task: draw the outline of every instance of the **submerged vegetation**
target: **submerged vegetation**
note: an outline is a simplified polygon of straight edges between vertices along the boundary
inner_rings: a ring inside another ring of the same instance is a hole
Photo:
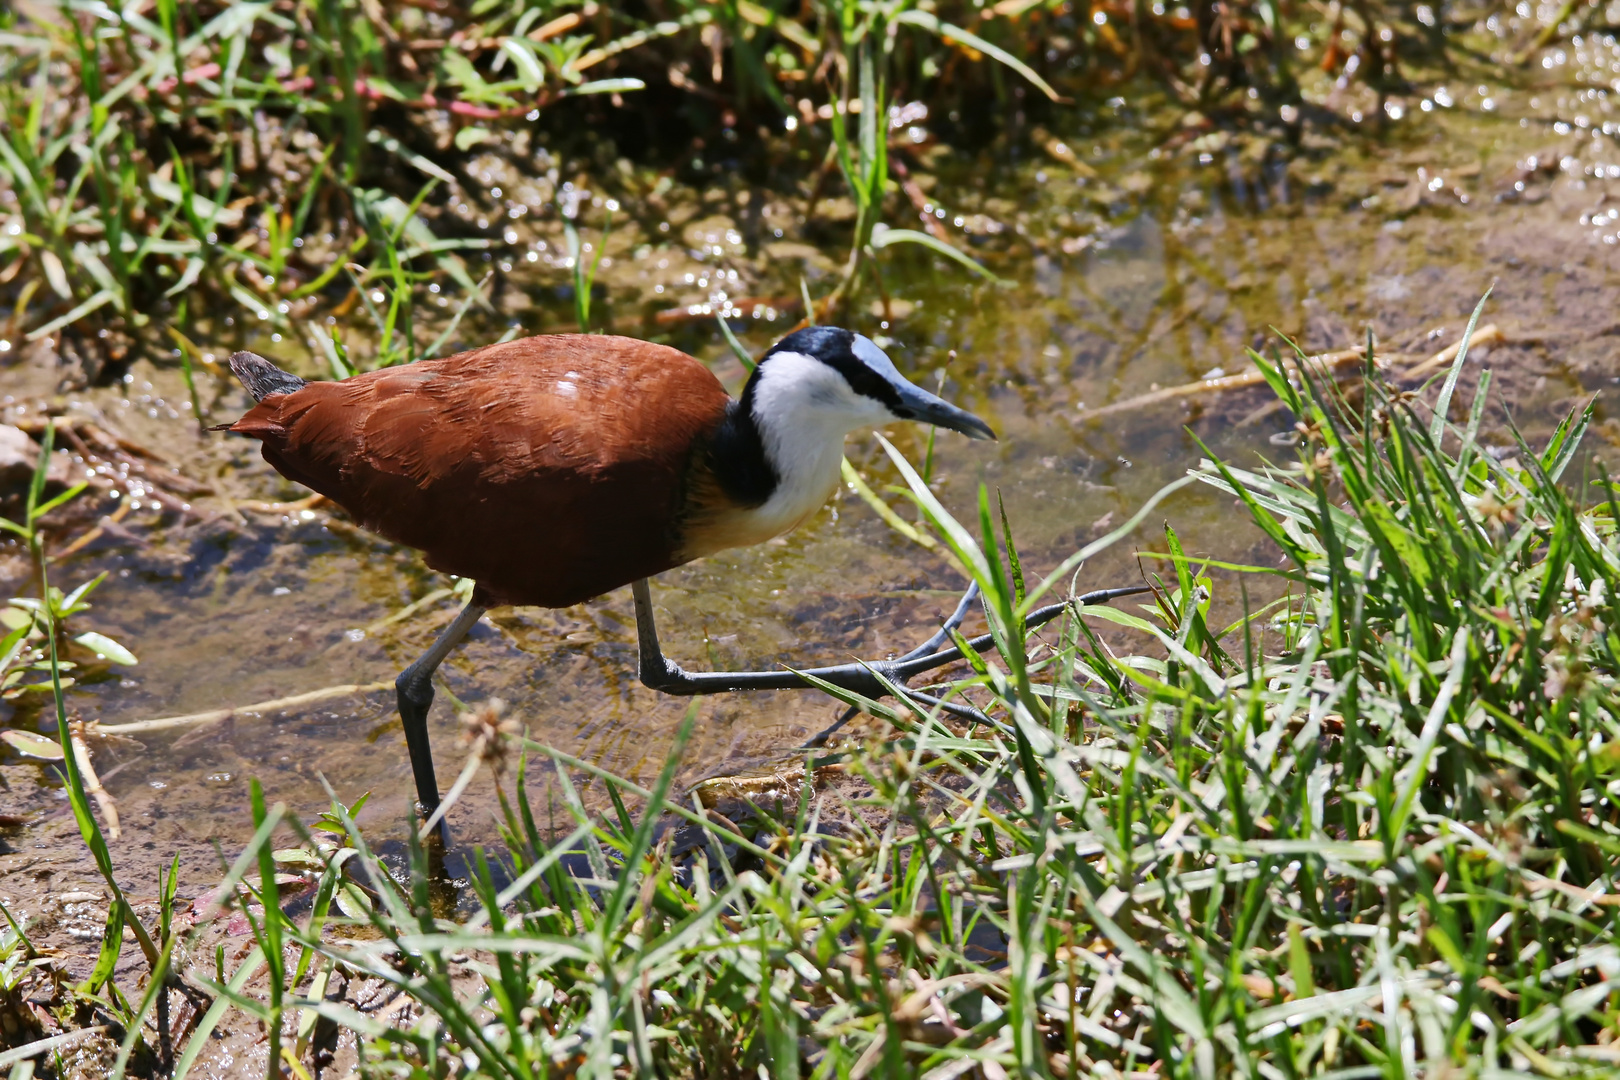
[[[1373,370],[1340,385],[1305,361],[1254,361],[1296,422],[1296,463],[1253,470],[1207,460],[1181,480],[1228,492],[1286,557],[1275,569],[1189,558],[1170,526],[1151,601],[1134,610],[1083,607],[1031,634],[1023,619],[1154,507],[1038,579],[983,491],[975,523],[956,521],[896,450],[889,450],[929,528],[978,587],[995,648],[925,694],[897,687],[894,705],[843,696],[881,722],[869,740],[822,752],[716,811],[671,787],[695,711],[650,790],[518,735],[493,705],[470,713],[471,757],[503,783],[511,741],[523,746],[515,796],[503,795],[505,852],[473,860],[471,917],[452,921],[435,900],[433,855],[412,839],[404,866],[382,861],[339,801],[311,832],[254,793],[255,835],[216,897],[241,894],[255,949],[233,967],[180,946],[165,905],[144,995],[99,976],[57,998],[89,1003],[125,1032],[117,1068],[185,1072],[230,1009],[266,1025],[271,1075],[305,1073],[323,1023],[356,1033],[359,1070],[374,1076],[1090,1076],[1148,1072],[1169,1076],[1577,1075],[1612,1068],[1620,1035],[1616,895],[1620,645],[1620,496],[1605,478],[1574,483],[1591,409],[1572,413],[1543,448],[1483,437],[1491,376],[1462,401],[1467,348],[1424,397],[1390,392]],[[216,996],[182,1048],[149,1018],[169,995]],[[561,801],[540,815],[523,796],[523,771],[553,767]],[[284,915],[280,869],[315,883],[305,917]],[[29,979],[22,927],[7,936],[9,979]],[[395,990],[406,1009],[360,1007],[365,986]],[[92,846],[99,831],[71,772],[75,811]],[[1245,612],[1231,627],[1210,622],[1235,592]],[[277,826],[296,829],[302,848],[271,850]],[[610,797],[607,814],[588,810],[581,783]],[[111,914],[106,947],[116,961],[123,917]],[[1247,581],[1276,600],[1249,611]],[[816,788],[833,771],[847,778],[836,792]]]

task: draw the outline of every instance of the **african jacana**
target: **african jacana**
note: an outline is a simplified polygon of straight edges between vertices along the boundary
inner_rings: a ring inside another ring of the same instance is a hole
[[[229,365],[258,404],[228,430],[262,440],[262,456],[282,475],[333,499],[371,532],[424,551],[429,566],[477,582],[471,601],[425,653],[397,677],[397,698],[423,813],[431,814],[439,801],[426,724],[435,669],[492,604],[566,607],[633,583],[643,682],[666,693],[686,694],[810,685],[793,672],[687,673],[659,652],[646,578],[726,548],[757,544],[791,530],[820,508],[838,485],[844,438],[857,429],[905,419],[935,424],[977,438],[995,438],[985,422],[908,382],[874,341],[844,329],[811,326],[788,335],[767,352],[736,401],[699,361],[675,349],[625,337],[573,335],[531,337],[333,382],[306,382],[250,352],[236,352]],[[898,680],[956,658],[939,636],[898,662],[813,669],[815,675],[877,697],[886,692],[873,671]]]

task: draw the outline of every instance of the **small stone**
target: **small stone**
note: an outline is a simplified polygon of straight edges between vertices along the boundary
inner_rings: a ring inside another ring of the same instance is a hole
[[[37,464],[40,447],[29,435],[17,427],[0,424],[0,494],[25,489],[30,482]],[[59,487],[69,483],[71,471],[67,455],[60,451],[53,455],[47,469],[48,480]]]
[[[8,425],[0,425],[0,489],[8,489],[27,483],[33,472],[39,448],[28,435],[18,428]]]

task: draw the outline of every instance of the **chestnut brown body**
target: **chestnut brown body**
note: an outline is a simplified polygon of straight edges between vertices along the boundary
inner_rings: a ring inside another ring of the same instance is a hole
[[[689,558],[682,540],[693,486],[701,483],[707,440],[724,418],[731,400],[713,374],[692,357],[668,347],[621,337],[558,335],[520,339],[445,358],[361,374],[343,381],[308,383],[296,391],[269,395],[229,430],[261,439],[264,457],[279,473],[336,501],[368,530],[423,551],[430,567],[476,581],[486,603],[566,607],[675,566]]]

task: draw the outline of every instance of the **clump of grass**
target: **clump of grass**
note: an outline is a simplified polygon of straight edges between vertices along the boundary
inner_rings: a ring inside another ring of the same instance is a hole
[[[40,599],[12,599],[13,610],[26,611],[30,618],[0,641],[0,673],[4,673],[7,690],[45,690],[54,706],[55,754],[49,755],[42,739],[27,732],[7,731],[2,734],[27,736],[7,743],[35,756],[54,756],[59,767],[71,813],[112,898],[99,954],[88,979],[68,989],[56,977],[54,993],[60,1015],[71,1016],[87,1008],[139,1033],[139,1021],[158,993],[168,985],[173,950],[180,940],[171,919],[176,892],[178,859],[158,878],[159,920],[155,936],[139,919],[115,874],[107,836],[91,807],[91,797],[106,798],[92,772],[87,775],[88,757],[69,721],[63,690],[70,681],[62,673],[73,666],[59,655],[65,638],[62,620],[90,606],[82,601],[101,579],[97,578],[65,596],[50,585],[42,518],[79,495],[87,486],[82,482],[46,499],[55,428],[46,425],[34,473],[26,493],[21,522],[0,517],[0,528],[20,538],[29,553]],[[38,1020],[26,1010],[14,1009],[24,976],[42,975],[49,967],[7,910],[3,915],[12,932],[0,945],[0,1008],[6,1043],[25,1043],[0,1053],[0,1064],[31,1070],[33,1056],[73,1044],[90,1028],[29,1042],[15,1038],[20,1016],[37,1028]],[[145,959],[150,976],[147,1005],[137,1010],[114,982],[113,975],[123,947],[126,928]],[[75,640],[134,664],[135,658],[112,640],[91,632]],[[43,668],[49,679],[44,685],[23,682],[21,676],[28,668]],[[124,1059],[139,1040],[133,1034],[124,1046]],[[117,837],[116,817],[109,817],[110,831]]]
[[[463,305],[493,310],[464,258],[485,256],[495,240],[439,216],[445,205],[478,188],[465,171],[472,154],[543,123],[558,129],[601,127],[612,101],[698,133],[799,130],[807,168],[841,176],[857,209],[842,281],[824,299],[823,315],[864,287],[883,292],[878,253],[908,243],[985,272],[942,234],[888,226],[917,218],[901,199],[891,144],[903,149],[913,101],[937,118],[962,113],[950,139],[980,142],[1070,99],[1111,99],[1124,85],[1147,85],[1164,118],[1144,118],[1175,142],[1222,135],[1210,127],[1243,118],[1296,138],[1303,123],[1332,127],[1351,83],[1373,88],[1372,118],[1430,68],[1479,59],[1449,44],[1456,34],[1500,38],[1498,63],[1521,60],[1596,17],[1596,5],[1574,5],[1546,26],[1521,22],[1505,3],[1412,5],[1372,0],[1331,9],[1265,0],[1187,6],[1059,2],[881,4],[817,0],[801,5],[657,3],[648,8],[509,0],[431,7],[334,0],[288,5],[158,2],[152,8],[39,4],[0,13],[0,283],[15,314],[6,338],[49,339],[84,357],[92,375],[139,352],[193,364],[258,330],[281,335],[339,374],[355,368],[332,329],[341,321],[367,342],[365,366],[412,361],[445,345],[455,327],[417,325],[423,289],[440,284],[460,292]],[[657,80],[686,95],[678,107],[639,93]],[[683,146],[650,165],[671,168],[687,156]]]

